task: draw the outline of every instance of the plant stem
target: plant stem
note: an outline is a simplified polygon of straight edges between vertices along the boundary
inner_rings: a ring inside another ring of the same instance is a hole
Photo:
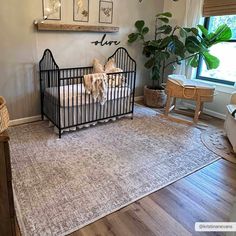
[[[157,27],[157,23],[158,21],[156,17],[155,28],[155,40],[157,40],[157,36],[158,32]]]
[[[165,65],[165,69],[166,68],[172,64],[182,61],[189,59],[199,54],[200,53],[196,53],[192,55],[191,55],[181,59],[182,60],[175,60],[171,62],[169,62],[169,63]]]
[[[166,61],[166,60],[163,61],[162,70],[161,81],[163,84],[164,80],[165,71],[166,65],[165,67]]]
[[[176,30],[180,28],[177,26],[175,26],[172,32],[171,36],[173,36]]]

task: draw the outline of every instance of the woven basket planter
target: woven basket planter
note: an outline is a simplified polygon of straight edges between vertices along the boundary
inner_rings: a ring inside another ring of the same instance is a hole
[[[0,133],[1,133],[6,130],[9,126],[9,116],[8,111],[6,106],[6,102],[4,98],[0,96]]]
[[[162,108],[166,105],[167,97],[167,96],[164,89],[163,90],[159,90],[149,89],[146,85],[144,88],[144,101],[145,105],[150,106],[148,107],[158,108]]]

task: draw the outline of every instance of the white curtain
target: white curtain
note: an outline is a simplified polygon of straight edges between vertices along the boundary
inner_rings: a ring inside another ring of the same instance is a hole
[[[184,0],[185,2],[185,15],[182,24],[179,26],[186,27],[195,27],[200,23],[202,18],[202,14],[203,0]],[[177,66],[175,73],[176,74],[186,75],[187,78],[190,79],[194,76],[196,70],[186,64],[187,62],[183,61],[181,65]]]

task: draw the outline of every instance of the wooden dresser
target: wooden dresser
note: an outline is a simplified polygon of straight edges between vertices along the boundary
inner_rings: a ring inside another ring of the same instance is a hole
[[[0,136],[0,236],[14,236],[16,235],[15,228],[15,215],[13,197],[12,184],[11,179],[12,181],[11,168],[10,159],[9,142],[8,144],[9,138],[7,132],[3,132]]]

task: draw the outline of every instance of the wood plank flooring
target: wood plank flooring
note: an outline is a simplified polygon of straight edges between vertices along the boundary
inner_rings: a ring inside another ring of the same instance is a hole
[[[194,231],[195,222],[202,221],[212,222],[219,221],[229,221],[232,209],[235,202],[236,188],[236,165],[222,159],[168,186],[138,201],[83,228],[71,234],[70,236],[152,236],[156,235],[165,236],[170,236],[174,235],[178,236],[193,235],[225,235],[221,233],[198,233]],[[224,122],[213,118],[209,123],[217,128],[221,128]],[[18,230],[18,236],[20,235]]]
[[[100,220],[70,235],[73,236],[133,236],[151,236],[156,235],[167,236],[177,235],[175,236],[194,235],[224,235],[219,233],[195,233],[194,228],[195,222],[204,221],[208,222],[229,221],[232,208],[235,200],[236,190],[236,165],[223,160],[220,160],[156,192],[126,207],[121,210],[103,218]]]

